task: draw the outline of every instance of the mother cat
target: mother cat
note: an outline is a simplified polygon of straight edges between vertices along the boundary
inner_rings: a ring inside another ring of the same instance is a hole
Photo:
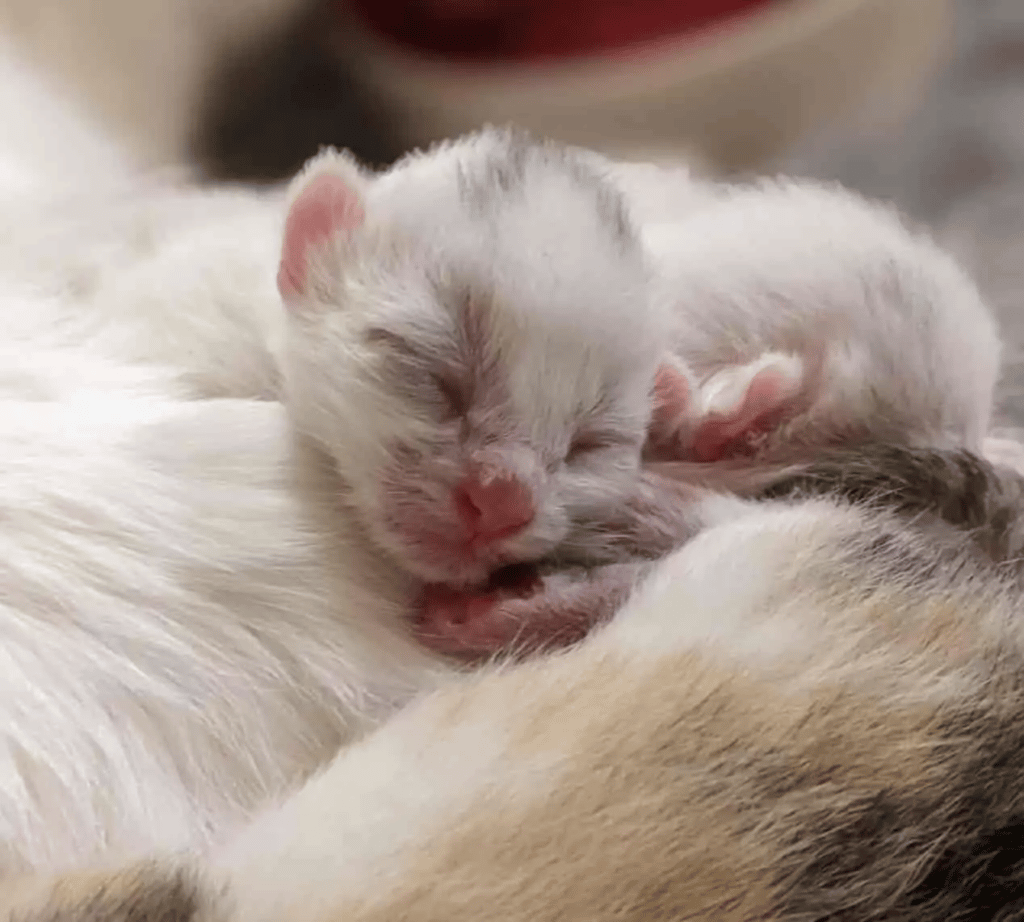
[[[900,519],[880,509],[848,504],[838,495],[736,507],[736,518],[708,530],[668,558],[611,623],[568,652],[453,682],[402,713],[240,834],[204,856],[155,856],[145,864],[6,883],[0,901],[10,922],[169,920],[176,922],[478,922],[614,922],[844,919],[907,922],[1018,918],[1024,909],[1024,771],[1019,760],[1024,722],[1024,622],[1018,573],[1021,542],[1019,480],[1006,493],[987,467],[969,458],[884,450],[847,469],[846,485],[856,494],[873,482],[880,496],[914,509],[922,483],[939,487],[940,506],[991,520],[981,547],[935,518]],[[807,477],[835,491],[841,468],[830,462]]]

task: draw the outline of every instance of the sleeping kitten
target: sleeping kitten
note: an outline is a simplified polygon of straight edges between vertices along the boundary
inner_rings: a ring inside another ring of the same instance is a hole
[[[827,444],[900,440],[912,445],[980,449],[990,423],[1001,348],[994,318],[967,274],[926,236],[909,230],[895,213],[842,191],[803,183],[781,181],[720,189],[717,200],[676,221],[646,225],[643,240],[658,269],[659,298],[670,303],[678,325],[673,348],[696,384],[696,394],[676,408],[669,392],[654,426],[655,446],[662,457],[703,461],[750,455],[759,463],[807,456]],[[677,431],[671,432],[673,411],[681,416]]]
[[[676,321],[673,350],[683,382],[664,381],[653,436],[665,457],[711,460],[755,454],[758,461],[807,456],[807,448],[855,438],[864,441],[896,438],[925,445],[961,445],[977,452],[989,428],[993,390],[1002,351],[994,316],[963,269],[925,233],[909,228],[895,211],[832,186],[786,180],[731,184],[702,182],[685,168],[612,162],[583,151],[594,167],[624,192],[655,268],[655,299],[667,304]]]
[[[288,205],[237,195],[151,202],[155,215],[130,209],[89,246],[55,250],[20,233],[8,256],[65,281],[63,290],[84,291],[90,309],[44,322],[69,337],[139,361],[165,361],[188,370],[200,395],[271,396],[283,393],[298,428],[338,462],[356,512],[379,546],[427,584],[419,636],[441,652],[484,656],[511,645],[562,643],[588,628],[596,611],[612,611],[633,580],[628,567],[603,571],[596,580],[563,567],[662,555],[694,533],[701,494],[639,467],[639,450],[657,393],[650,442],[656,457],[716,459],[759,445],[759,460],[806,454],[829,443],[902,438],[913,444],[976,445],[986,428],[999,349],[994,327],[968,279],[926,240],[907,233],[889,213],[844,194],[797,186],[690,192],[683,182],[667,183],[678,217],[639,209],[658,272],[653,280],[613,181],[590,155],[532,142],[518,134],[487,131],[412,157],[376,178],[336,153],[320,157],[293,185]],[[685,349],[660,367],[666,328],[661,307],[676,313]],[[559,562],[538,593],[536,575],[506,568],[554,555]],[[284,241],[277,283],[288,309],[282,314],[268,272],[279,233]],[[168,237],[138,268],[154,219]],[[210,221],[197,237],[181,236],[204,213]],[[972,334],[961,342],[958,324],[966,316]],[[118,221],[139,222],[137,241]],[[637,198],[648,186],[625,186]]]
[[[408,625],[424,575],[466,580],[495,565],[490,555],[533,556],[560,540],[596,482],[602,500],[610,477],[634,485],[661,336],[652,331],[612,349],[615,313],[642,303],[646,280],[643,256],[619,215],[617,197],[556,148],[507,145],[490,136],[443,149],[371,182],[346,159],[326,154],[295,184],[285,224],[281,277],[288,317],[271,294],[282,212],[255,197],[224,195],[159,202],[155,231],[133,207],[99,213],[90,235],[88,197],[69,201],[68,221],[51,223],[12,206],[0,259],[2,327],[0,389],[1,644],[5,658],[0,699],[0,871],[76,864],[98,854],[201,844],[322,764],[329,754],[437,680],[446,671],[440,659],[413,642]],[[552,264],[544,280],[526,272],[515,241],[548,200],[559,206],[533,237]],[[624,432],[621,442],[569,447],[583,407],[589,421]],[[488,532],[512,496],[545,505],[544,514]],[[578,293],[589,292],[594,322],[581,336],[572,313]],[[589,374],[563,379],[565,363],[578,353]],[[468,504],[438,525],[457,491]],[[599,279],[589,269],[598,249],[607,256]],[[470,384],[463,415],[449,404]],[[288,408],[276,401],[281,366]]]
[[[730,187],[697,182],[684,170],[605,163],[604,172],[627,192],[654,267],[654,297],[676,318],[672,358],[659,369],[646,455],[655,470],[682,483],[753,493],[792,463],[807,463],[829,447],[887,441],[914,447],[958,447],[1011,459],[1004,443],[987,439],[1001,347],[993,318],[967,275],[925,235],[909,231],[891,211],[839,190],[782,182]],[[613,613],[636,576],[628,565],[617,562],[611,570],[556,570],[524,586],[496,586],[486,591],[440,588],[429,595],[422,623],[424,639],[435,648],[468,656],[488,656],[500,649],[559,645],[583,635],[599,616]],[[608,561],[661,554],[693,533],[688,523],[647,513],[643,522],[627,506],[593,524],[607,535]],[[573,557],[572,536],[557,551],[564,559]]]
[[[882,511],[826,499],[750,504],[736,499],[735,517],[709,529],[664,561],[611,623],[571,650],[510,668],[492,668],[454,682],[404,711],[370,738],[341,754],[325,772],[208,856],[155,857],[146,864],[6,884],[6,918],[26,922],[167,918],[182,922],[370,922],[374,920],[573,920],[760,919],[935,920],[1014,917],[1024,903],[1020,738],[1024,701],[1019,682],[1024,646],[1021,594],[955,532],[925,532]]]
[[[596,540],[589,524],[606,506],[652,500],[640,469],[640,453],[651,411],[650,395],[669,318],[649,305],[646,259],[616,191],[569,151],[508,133],[484,132],[409,158],[381,176],[368,175],[345,156],[328,151],[295,180],[287,198],[224,194],[158,197],[145,207],[105,208],[90,232],[88,199],[76,220],[62,220],[64,238],[54,240],[53,216],[6,215],[13,243],[0,249],[0,272],[48,291],[59,304],[57,311],[17,323],[34,325],[41,338],[95,349],[113,358],[178,367],[200,396],[283,397],[299,430],[335,459],[360,517],[380,545],[420,578],[452,584],[480,582],[503,565],[541,557],[571,536],[578,546]]]

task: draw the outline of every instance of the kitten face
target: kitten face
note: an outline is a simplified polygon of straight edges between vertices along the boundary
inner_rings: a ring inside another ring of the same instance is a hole
[[[537,559],[558,546],[575,527],[634,483],[650,411],[652,384],[663,344],[664,320],[647,303],[647,273],[641,250],[613,192],[563,149],[527,143],[504,134],[486,133],[405,161],[389,173],[369,181],[336,156],[313,164],[293,204],[282,264],[282,292],[290,308],[289,397],[297,424],[331,453],[351,490],[351,501],[378,543],[426,581],[477,583],[505,564]],[[329,231],[302,243],[306,227],[330,227]],[[324,175],[337,177],[332,192],[315,188]]]

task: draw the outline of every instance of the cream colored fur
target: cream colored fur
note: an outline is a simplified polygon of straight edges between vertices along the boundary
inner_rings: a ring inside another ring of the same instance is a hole
[[[816,501],[771,507],[742,507],[666,560],[610,625],[569,652],[456,681],[405,711],[235,838],[204,856],[156,856],[145,865],[9,883],[2,896],[10,920],[54,922],[88,913],[96,922],[163,917],[185,922],[435,922],[547,922],[625,922],[823,918],[940,920],[1014,908],[1022,873],[1011,835],[1020,809],[1018,759],[1022,638],[1019,593],[951,541],[934,543],[884,515]]]

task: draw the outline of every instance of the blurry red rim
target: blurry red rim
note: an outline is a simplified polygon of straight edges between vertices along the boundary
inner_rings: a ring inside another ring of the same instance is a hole
[[[680,38],[695,45],[768,8],[788,5],[795,0],[488,0],[340,0],[339,7],[382,41],[408,53],[432,58],[451,65],[519,65],[568,63],[573,60],[627,56],[640,52],[651,52],[666,44],[678,46]]]

